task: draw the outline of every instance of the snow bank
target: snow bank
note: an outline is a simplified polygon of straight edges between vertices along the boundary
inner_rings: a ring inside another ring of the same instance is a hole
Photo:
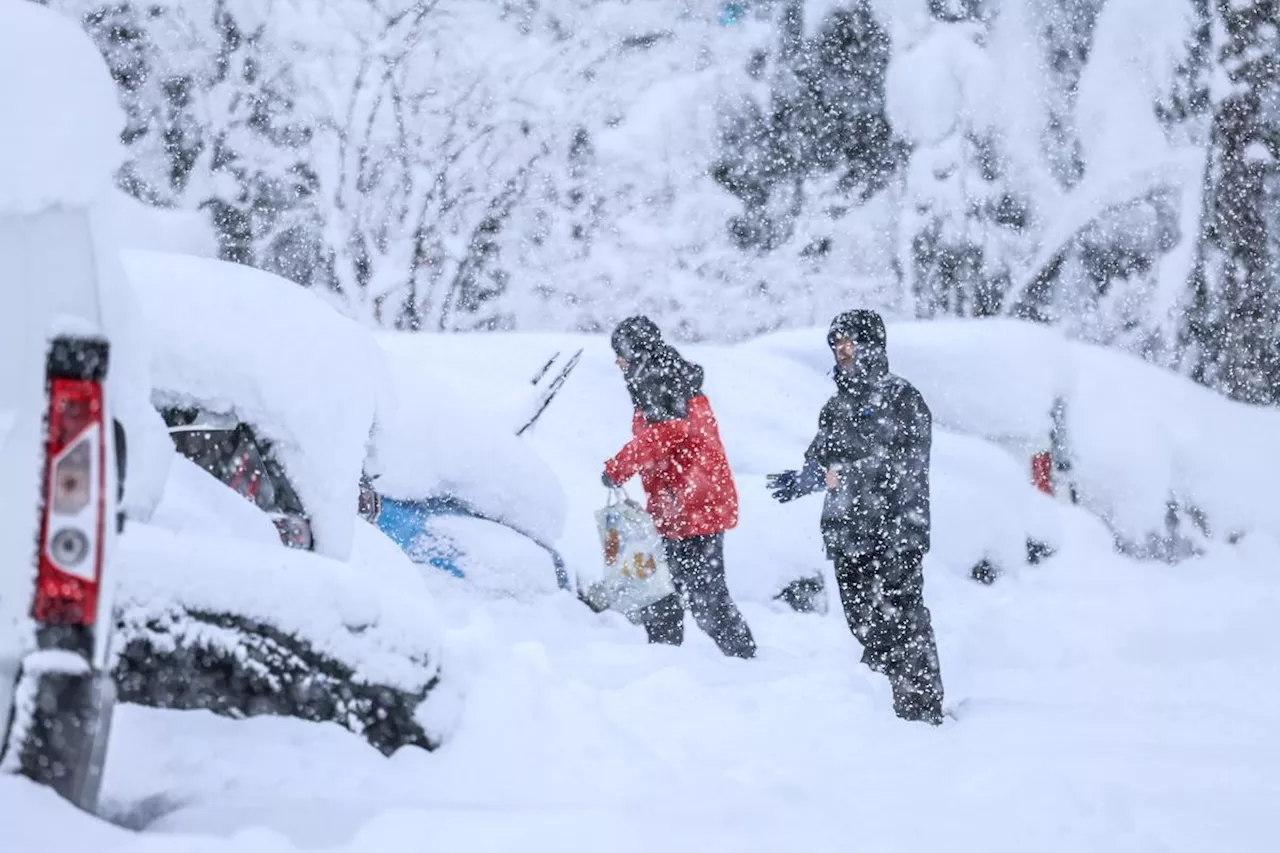
[[[114,190],[101,204],[104,214],[102,225],[111,240],[121,249],[127,249],[170,252],[209,258],[218,258],[217,238],[205,213],[198,211],[162,208],[146,204],[119,190]]]
[[[456,548],[458,554],[454,562],[465,576],[464,583],[494,595],[527,600],[531,596],[555,593],[559,589],[553,560],[548,552],[513,530],[479,519],[462,516],[441,515],[430,519],[429,528],[433,545]]]
[[[383,355],[370,335],[306,290],[269,273],[226,262],[163,253],[128,251],[121,253],[153,342],[152,379],[158,404],[197,403],[209,409],[231,413],[257,427],[271,441],[314,522],[317,552],[342,559],[350,552],[358,495],[358,485],[376,412],[390,393]]]
[[[558,539],[563,530],[567,500],[555,473],[528,443],[515,435],[517,396],[504,398],[501,379],[471,370],[471,361],[449,351],[453,336],[383,335],[379,339],[386,353],[396,394],[394,405],[380,415],[375,443],[376,465],[381,475],[375,484],[380,492],[396,499],[411,500],[446,494],[458,496],[489,516],[521,528],[549,543]],[[513,385],[537,368],[527,359],[511,358],[505,364]],[[511,355],[504,338],[486,337],[500,357]]]
[[[231,614],[274,626],[285,633],[299,636],[320,652],[352,667],[361,683],[391,685],[410,692],[424,688],[437,673],[439,654],[438,623],[430,596],[414,566],[394,546],[380,547],[386,539],[363,523],[352,539],[358,544],[351,562],[343,562],[274,544],[261,546],[242,540],[186,530],[182,535],[145,523],[128,527],[119,549],[123,568],[117,604],[125,638],[132,628],[175,620],[186,610]],[[233,647],[239,641],[231,631],[223,639]],[[218,636],[201,637],[218,644]]]
[[[0,111],[4,128],[0,142],[0,212],[21,214],[34,213],[53,205],[88,206],[111,189],[114,172],[124,158],[119,136],[126,122],[117,102],[115,85],[96,47],[74,21],[31,2],[0,4],[0,78],[9,82],[0,89]]]
[[[1181,376],[1146,363],[1134,357],[1092,345],[1071,344],[1072,359],[1079,378],[1068,412],[1068,438],[1076,465],[1073,474],[1085,502],[1113,523],[1118,532],[1135,539],[1152,530],[1163,530],[1166,502],[1172,497],[1205,512],[1214,538],[1233,532],[1262,532],[1280,530],[1280,508],[1273,499],[1274,484],[1280,481],[1280,459],[1275,450],[1276,435],[1280,435],[1280,410],[1247,406],[1232,401]]]

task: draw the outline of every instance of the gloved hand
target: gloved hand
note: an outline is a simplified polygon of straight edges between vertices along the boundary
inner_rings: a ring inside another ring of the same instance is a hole
[[[789,470],[779,473],[766,475],[766,486],[771,492],[774,499],[781,503],[785,503],[802,496],[802,491],[799,486],[799,472],[795,470]]]
[[[614,482],[611,476],[606,471],[602,473],[601,483],[607,488],[613,489],[618,487],[618,484]]]

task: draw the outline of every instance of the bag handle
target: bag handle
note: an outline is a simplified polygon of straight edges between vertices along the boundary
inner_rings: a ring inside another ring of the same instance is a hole
[[[633,499],[622,485],[610,487],[606,506],[609,507],[617,506],[621,504],[627,504],[632,506],[639,507],[640,505]]]

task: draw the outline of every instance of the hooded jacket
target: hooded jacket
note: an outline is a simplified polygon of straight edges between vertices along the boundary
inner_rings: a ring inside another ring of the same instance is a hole
[[[818,430],[805,455],[806,464],[801,479],[807,489],[825,488],[822,471],[837,468],[840,480],[836,489],[827,490],[822,515],[822,533],[828,556],[909,551],[928,552],[930,545],[930,493],[931,413],[922,396],[911,383],[889,371],[884,323],[876,312],[863,310],[840,313],[831,324],[827,341],[833,350],[840,337],[854,341],[854,364],[847,370],[838,365],[832,370],[836,391],[820,412]]]
[[[739,501],[712,407],[703,392],[703,369],[687,361],[662,339],[657,326],[646,317],[624,319],[611,337],[615,354],[627,361],[625,379],[633,406],[632,439],[604,465],[607,475],[619,485],[638,473],[647,498],[647,509],[661,535],[672,540],[719,533],[737,526]]]

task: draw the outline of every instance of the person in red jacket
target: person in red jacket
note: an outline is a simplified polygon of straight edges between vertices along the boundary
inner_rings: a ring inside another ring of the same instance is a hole
[[[727,588],[723,551],[724,533],[738,522],[738,496],[710,403],[702,391],[703,371],[663,341],[658,326],[645,316],[624,319],[610,339],[634,406],[631,440],[605,464],[603,483],[613,488],[639,474],[647,499],[647,509],[664,541],[665,555],[677,593],[651,605],[643,619],[650,642],[679,645],[683,642],[683,595],[697,623],[728,657],[753,658],[757,649],[752,634]]]

